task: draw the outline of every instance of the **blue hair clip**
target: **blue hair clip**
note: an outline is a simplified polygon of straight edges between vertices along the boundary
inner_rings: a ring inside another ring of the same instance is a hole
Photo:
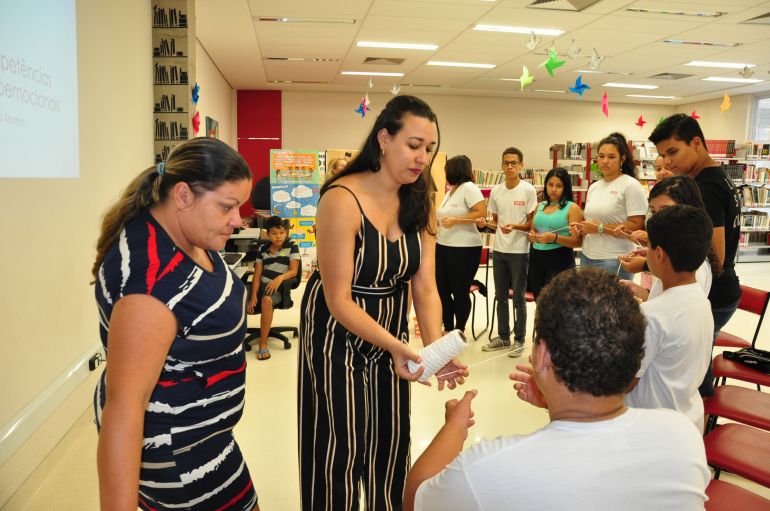
[[[162,161],[157,164],[157,172],[159,176],[162,176],[165,172],[165,162],[162,162]]]

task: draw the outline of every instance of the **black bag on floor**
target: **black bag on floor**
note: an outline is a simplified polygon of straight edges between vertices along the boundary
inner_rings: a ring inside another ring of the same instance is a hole
[[[735,361],[745,365],[766,374],[770,375],[770,351],[762,350],[754,348],[744,348],[737,351],[724,351],[723,356],[727,359]]]

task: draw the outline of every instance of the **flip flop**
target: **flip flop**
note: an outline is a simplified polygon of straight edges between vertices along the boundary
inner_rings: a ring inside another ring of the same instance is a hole
[[[267,360],[271,358],[271,356],[270,351],[266,348],[264,349],[259,349],[256,355],[258,360]]]

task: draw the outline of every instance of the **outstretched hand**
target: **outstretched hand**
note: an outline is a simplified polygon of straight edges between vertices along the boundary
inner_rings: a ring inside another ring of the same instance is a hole
[[[461,400],[453,399],[446,402],[445,407],[445,422],[447,425],[454,424],[463,429],[467,438],[467,430],[475,424],[474,418],[474,413],[471,408],[472,401],[479,392],[475,389],[466,392]]]
[[[547,403],[545,397],[537,386],[532,373],[532,368],[526,365],[518,364],[516,366],[517,372],[510,373],[509,378],[517,383],[514,384],[514,388],[517,392],[519,398],[537,407],[543,408],[547,408]]]
[[[455,389],[459,385],[464,384],[464,378],[469,375],[468,366],[460,361],[459,358],[455,358],[438,371],[435,373],[438,383],[438,389],[439,391],[443,390],[445,383],[449,389]]]

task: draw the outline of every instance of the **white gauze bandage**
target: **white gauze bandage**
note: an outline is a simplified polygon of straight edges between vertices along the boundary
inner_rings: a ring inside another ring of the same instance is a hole
[[[426,368],[418,380],[422,382],[426,381],[444,366],[463,352],[467,346],[464,334],[459,330],[453,330],[421,350],[420,355],[422,359],[422,364],[418,364],[410,360],[407,362],[408,368],[411,373],[417,372],[422,365]]]

